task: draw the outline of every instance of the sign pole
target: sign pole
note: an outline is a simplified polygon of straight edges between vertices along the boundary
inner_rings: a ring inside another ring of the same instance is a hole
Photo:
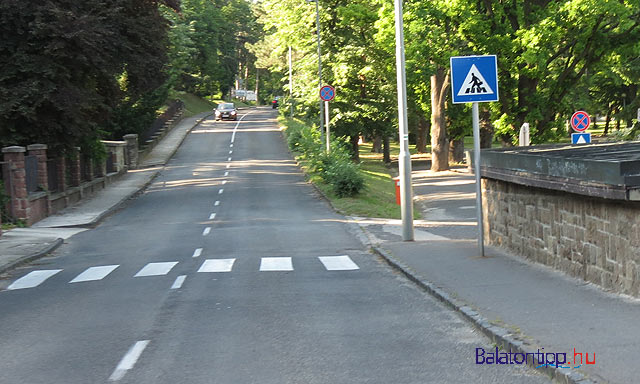
[[[474,138],[474,169],[476,181],[476,203],[478,235],[478,243],[480,254],[480,256],[484,257],[484,237],[483,220],[482,197],[481,177],[480,170],[480,140],[479,117],[479,107],[478,102],[473,102],[472,107],[473,136]]]
[[[326,126],[326,152],[329,153],[330,151],[330,123],[329,125],[330,118],[329,107],[329,103],[328,101],[324,101],[325,114]]]
[[[402,0],[395,0],[396,53],[396,62],[398,97],[399,125],[400,152],[399,159],[399,172],[400,180],[402,228],[402,233],[403,241],[414,241],[413,214],[411,162],[408,144],[408,131],[406,82],[404,41]]]
[[[289,73],[289,77],[290,99],[290,109],[291,117],[293,117],[294,113],[293,92],[293,85],[292,64],[292,48],[293,47],[289,46],[288,51]]]

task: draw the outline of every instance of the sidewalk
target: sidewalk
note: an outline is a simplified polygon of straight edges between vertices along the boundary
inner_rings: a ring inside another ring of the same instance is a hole
[[[36,223],[31,228],[18,228],[3,232],[0,238],[0,273],[10,270],[20,265],[37,259],[46,255],[54,250],[62,244],[64,240],[97,224],[105,217],[115,211],[129,199],[147,186],[152,181],[178,148],[191,129],[212,113],[206,112],[198,115],[181,120],[144,159],[140,160],[139,169],[129,171],[116,181],[89,198],[81,201],[76,205],[68,208],[55,215],[48,217]]]
[[[376,251],[390,264],[472,322],[506,351],[535,352],[539,349],[547,353],[567,353],[567,368],[541,368],[562,383],[633,383],[640,382],[640,366],[636,363],[640,352],[640,300],[608,293],[583,281],[568,277],[547,267],[530,263],[492,247],[486,247],[486,257],[479,258],[475,222],[475,202],[473,175],[452,172],[437,174],[426,171],[418,171],[414,173],[415,199],[421,203],[425,220],[416,221],[416,242],[401,242],[399,221],[391,221],[353,218],[365,229]],[[469,364],[475,364],[475,350],[470,349],[468,357]],[[574,369],[580,362],[580,354],[574,362],[574,347],[577,354],[582,353],[582,366]],[[586,365],[586,352],[591,362],[595,358],[595,364]]]

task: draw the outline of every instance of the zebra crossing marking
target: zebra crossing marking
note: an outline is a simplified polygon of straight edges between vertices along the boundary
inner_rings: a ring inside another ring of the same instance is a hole
[[[117,268],[120,266],[118,265],[109,265],[107,266],[103,266],[91,267],[87,269],[72,280],[68,283],[73,283],[102,280]]]
[[[260,271],[293,271],[292,261],[292,257],[265,257],[261,259]]]
[[[232,259],[206,259],[197,272],[202,273],[225,272],[231,272],[236,259],[232,257]]]
[[[340,271],[355,270],[359,270],[359,268],[352,260],[349,256],[345,255],[341,256],[329,256],[319,257],[320,260],[325,267],[329,271]]]
[[[22,289],[33,288],[38,286],[51,277],[58,273],[62,271],[62,269],[56,269],[54,270],[41,270],[33,271],[28,274],[17,280],[8,287],[7,286],[7,290],[15,290]]]
[[[156,263],[149,263],[138,272],[134,277],[158,276],[163,275],[167,275],[179,262],[158,262]]]

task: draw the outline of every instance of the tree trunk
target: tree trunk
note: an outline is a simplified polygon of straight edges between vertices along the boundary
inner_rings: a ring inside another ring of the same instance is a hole
[[[449,155],[449,161],[455,163],[462,163],[464,159],[464,138],[460,138],[450,142]]]
[[[390,140],[389,136],[384,136],[383,139],[383,160],[385,164],[389,164],[391,163],[390,150]]]
[[[425,153],[427,152],[426,148],[428,139],[430,126],[430,122],[421,114],[419,118],[418,125],[417,139],[416,148],[418,153]]]
[[[621,120],[620,115],[619,117],[620,108],[616,106],[614,114],[616,118],[616,130],[618,131],[620,130]]]
[[[490,111],[485,108],[481,109],[479,114],[480,124],[480,148],[491,148],[493,140],[494,132],[494,128],[490,119]]]
[[[440,67],[431,78],[431,103],[432,107],[431,126],[431,149],[432,159],[431,170],[437,172],[449,169],[448,158],[448,148],[446,126],[445,116],[446,92],[449,84],[448,79],[448,75],[445,68]]]
[[[382,138],[380,134],[375,134],[374,139],[373,137],[372,153],[382,153]]]
[[[359,135],[355,134],[357,135],[354,135],[350,136],[350,141],[352,152],[352,157],[353,161],[360,163],[359,154]]]
[[[259,94],[259,79],[260,81],[259,75],[260,71],[259,68],[256,68],[256,78],[255,89],[256,101],[256,105],[258,106],[260,105]]]
[[[603,136],[608,136],[611,118],[612,110],[614,108],[609,107],[607,110],[607,112]]]

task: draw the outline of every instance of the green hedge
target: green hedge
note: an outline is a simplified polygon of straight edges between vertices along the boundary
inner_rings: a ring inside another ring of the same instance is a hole
[[[319,131],[308,126],[299,120],[289,119],[285,121],[287,126],[285,132],[288,144],[292,151],[298,152],[307,163],[309,173],[318,176],[326,183],[332,186],[333,192],[339,197],[348,197],[357,195],[364,186],[364,179],[359,170],[359,166],[352,161],[346,142],[332,137],[330,153],[326,153],[324,144]]]

